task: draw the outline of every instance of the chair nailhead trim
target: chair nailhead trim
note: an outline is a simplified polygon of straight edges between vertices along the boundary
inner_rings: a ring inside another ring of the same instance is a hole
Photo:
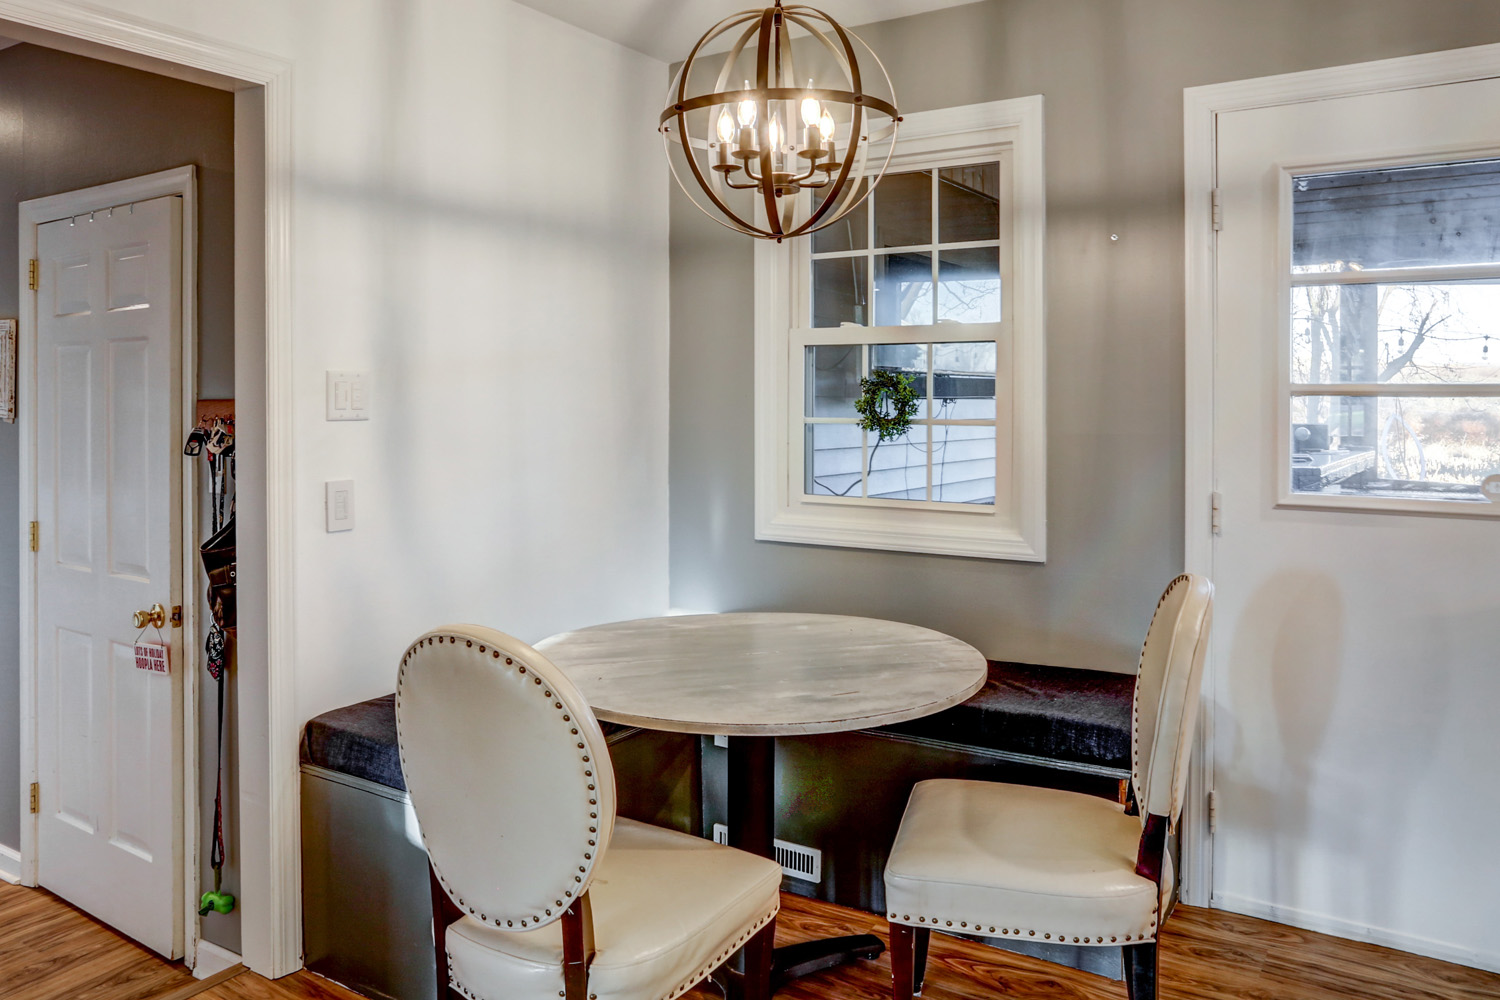
[[[466,648],[473,648],[475,644],[472,638],[458,636],[430,635],[418,640],[403,655],[398,673],[398,686],[396,701],[399,714],[406,677],[405,668],[414,658],[418,650],[433,643],[457,645],[462,638]],[[441,886],[460,906],[483,922],[488,923],[487,916],[466,904],[456,893],[436,864],[428,849],[429,860]],[[589,780],[586,790],[589,794],[588,805],[598,807],[597,784]],[[563,723],[572,723],[571,715],[564,711],[564,703],[557,699],[553,707],[561,712]],[[590,754],[580,754],[582,763],[590,766],[584,770],[585,778],[593,779]],[[398,752],[404,776],[407,772],[407,762],[404,748],[398,743]],[[481,654],[489,652],[492,658],[499,659],[502,654],[499,649],[491,651],[482,643],[477,651]],[[584,862],[593,862],[593,850],[583,851]],[[542,917],[534,914],[529,919],[532,924],[541,925]],[[535,685],[541,686],[543,680],[533,672],[532,678]],[[591,836],[586,845],[590,848],[597,847],[597,840]],[[590,866],[581,864],[578,871],[587,876]],[[456,982],[453,985],[467,996],[474,996]],[[590,811],[589,818],[596,821],[599,814],[596,808]],[[527,667],[522,664],[517,666],[518,674],[527,674]],[[587,744],[580,740],[576,745],[579,750],[587,751]],[[508,656],[503,659],[506,665],[515,665],[514,658]],[[589,825],[589,834],[597,834],[597,824]],[[579,730],[574,726],[570,726],[570,735],[579,736]],[[575,885],[582,885],[582,875],[573,877]],[[554,697],[550,690],[544,689],[543,696],[549,699]],[[571,888],[563,894],[569,899],[575,894]],[[505,926],[514,927],[513,919],[505,919]],[[520,919],[521,927],[528,927],[528,919]],[[494,923],[498,928],[502,918],[496,917]],[[427,837],[423,834],[423,847],[427,848]],[[559,899],[555,904],[560,908],[564,905]],[[549,909],[545,913],[550,917],[553,911]]]

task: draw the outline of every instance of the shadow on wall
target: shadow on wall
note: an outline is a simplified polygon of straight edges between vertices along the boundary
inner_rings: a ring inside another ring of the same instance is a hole
[[[1343,595],[1337,579],[1322,574],[1287,572],[1270,579],[1248,600],[1230,644],[1230,655],[1220,668],[1232,692],[1231,703],[1242,709],[1237,719],[1220,718],[1217,725],[1233,729],[1220,735],[1220,745],[1233,748],[1218,768],[1221,809],[1232,811],[1238,834],[1251,838],[1267,856],[1260,868],[1267,873],[1266,899],[1300,898],[1306,880],[1331,878],[1329,870],[1303,870],[1296,860],[1306,856],[1301,847],[1312,834],[1312,795],[1333,795],[1343,801],[1349,822],[1340,832],[1343,847],[1355,856],[1370,809],[1379,807],[1370,784],[1320,772],[1318,763],[1338,701],[1343,668],[1345,612]],[[1344,883],[1344,892],[1359,892],[1363,879]]]
[[[298,677],[298,712],[302,718],[390,689],[402,641],[442,620],[480,621],[533,641],[563,629],[666,610],[666,182],[642,96],[665,67],[519,5],[481,5],[463,19],[414,0],[385,0],[372,10],[357,60],[331,85],[349,91],[352,149],[329,149],[298,177],[300,254],[340,289],[304,310],[317,345],[299,349],[299,367],[373,368],[375,404],[372,424],[308,424],[298,444],[318,478],[337,475],[359,480],[358,527],[349,536],[307,532],[298,591],[336,595],[298,641],[318,667]],[[520,152],[561,129],[589,136],[588,146],[612,155],[557,158],[542,169]],[[539,85],[561,62],[569,67],[559,80]],[[372,628],[370,608],[389,609]]]

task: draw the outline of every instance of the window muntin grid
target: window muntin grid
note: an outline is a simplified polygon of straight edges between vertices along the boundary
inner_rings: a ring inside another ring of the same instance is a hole
[[[1288,331],[1284,346],[1287,430],[1282,443],[1289,499],[1310,497],[1464,505],[1484,514],[1492,509],[1481,483],[1500,472],[1500,234],[1480,223],[1500,208],[1500,159],[1330,171],[1289,176],[1291,213]]]
[[[810,319],[814,327],[920,325],[951,322],[999,322],[1002,313],[1001,208],[1003,157],[976,162],[889,174],[861,207],[831,227],[813,234],[810,258]]]

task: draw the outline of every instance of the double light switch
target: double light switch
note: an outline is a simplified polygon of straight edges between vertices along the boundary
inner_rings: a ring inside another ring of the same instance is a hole
[[[327,410],[327,421],[369,420],[372,403],[369,372],[330,370],[326,372]]]

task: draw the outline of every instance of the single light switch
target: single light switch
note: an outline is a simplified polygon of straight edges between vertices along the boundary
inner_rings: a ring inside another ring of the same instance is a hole
[[[326,420],[333,421],[370,420],[371,399],[370,374],[366,372],[328,370],[326,374]]]
[[[325,484],[326,520],[326,529],[329,533],[352,530],[355,525],[354,484],[352,480],[330,481]]]

